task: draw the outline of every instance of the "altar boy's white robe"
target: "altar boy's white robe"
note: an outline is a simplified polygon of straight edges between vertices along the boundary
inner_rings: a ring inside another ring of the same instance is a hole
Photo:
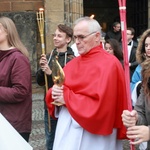
[[[81,127],[71,116],[68,111],[66,107],[63,106],[58,109],[55,109],[55,117],[56,117],[60,118],[58,120],[55,137],[54,143],[53,150],[122,150],[122,142],[121,140],[117,140],[117,130],[115,129],[113,129],[113,133],[111,135],[105,136],[93,134],[90,133]]]

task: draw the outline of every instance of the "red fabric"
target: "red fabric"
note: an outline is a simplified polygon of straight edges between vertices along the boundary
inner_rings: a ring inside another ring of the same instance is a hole
[[[123,57],[124,55],[124,65],[126,84],[127,92],[128,108],[130,110],[132,110],[131,96],[130,89],[130,75],[129,71],[130,73],[129,67],[130,69],[129,64],[128,55],[127,40],[127,32],[126,17],[126,0],[118,0],[120,9],[120,13],[121,25],[122,41],[123,55],[124,53]]]
[[[55,106],[51,104],[53,101],[54,100],[50,97],[52,97],[51,92],[52,92],[52,88],[51,88],[47,91],[46,96],[46,98],[45,98],[49,112],[51,117],[55,118],[54,112]]]
[[[121,139],[126,137],[126,130],[122,123],[121,116],[123,110],[127,108],[126,93],[124,76],[124,72],[121,63],[114,57],[116,56],[111,55],[106,52],[100,46],[91,50],[86,55],[77,57],[68,63],[64,69],[65,74],[64,93],[64,97],[68,110],[73,118],[85,129],[91,133],[95,134],[104,135],[108,135],[112,133],[113,128],[118,128],[118,138]],[[50,113],[53,114],[54,108],[50,103],[52,101],[51,96],[51,91],[49,90],[46,97],[47,103],[48,108],[50,109]]]

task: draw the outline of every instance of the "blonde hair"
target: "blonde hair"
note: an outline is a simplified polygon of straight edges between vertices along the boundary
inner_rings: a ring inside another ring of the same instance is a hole
[[[9,45],[14,47],[21,51],[26,57],[29,57],[29,55],[28,51],[21,41],[19,36],[18,32],[14,23],[10,18],[2,16],[1,18],[0,16],[0,24],[3,26],[7,33],[7,37],[8,43]]]

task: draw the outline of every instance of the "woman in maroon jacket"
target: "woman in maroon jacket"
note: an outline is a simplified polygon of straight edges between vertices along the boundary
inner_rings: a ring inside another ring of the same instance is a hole
[[[0,75],[0,112],[10,123],[21,135],[26,141],[28,141],[31,130],[31,124],[32,120],[31,117],[32,99],[31,78],[31,72],[30,65],[28,57],[28,52],[27,50],[20,40],[16,27],[12,20],[6,17],[0,17],[0,70],[1,68]]]

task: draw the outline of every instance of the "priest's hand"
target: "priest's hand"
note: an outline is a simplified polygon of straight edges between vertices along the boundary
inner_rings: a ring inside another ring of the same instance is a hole
[[[59,87],[61,86],[54,85],[52,88],[52,98],[56,103],[60,103],[65,104],[63,92],[63,86]]]
[[[134,139],[134,142],[133,140],[129,142],[134,145],[136,144],[139,144],[143,142],[145,142],[149,140],[150,140],[150,134],[149,127],[143,125],[141,126],[137,126],[129,127],[127,130],[127,137],[130,139]]]
[[[136,123],[138,119],[138,115],[137,111],[133,110],[132,111],[124,110],[122,114],[122,119],[123,123],[126,127],[130,127],[135,126]]]

